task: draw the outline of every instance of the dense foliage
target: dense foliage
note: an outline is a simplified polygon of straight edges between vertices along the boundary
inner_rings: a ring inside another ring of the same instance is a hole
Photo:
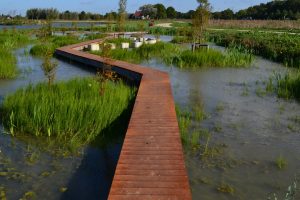
[[[31,48],[30,53],[31,55],[38,56],[44,56],[48,53],[52,53],[53,54],[56,48],[64,46],[81,42],[82,40],[77,37],[73,36],[51,36],[53,37],[49,37],[35,45]]]
[[[267,3],[254,6],[239,11],[235,13],[230,9],[227,9],[223,11],[219,12],[214,12],[213,14],[213,18],[218,19],[277,19],[275,20],[282,19],[291,19],[293,20],[300,19],[300,0],[284,0],[278,1],[280,0],[276,1],[271,1]]]
[[[14,78],[17,74],[18,70],[16,65],[17,61],[15,56],[14,55],[13,50],[16,48],[29,42],[29,38],[27,34],[23,32],[19,31],[12,30],[10,31],[0,31],[0,79],[9,78]]]
[[[154,45],[144,44],[139,48],[130,50],[116,49],[109,52],[105,52],[106,56],[108,56],[114,59],[129,61],[127,62],[139,63],[145,60],[149,60],[154,58],[158,59],[162,61],[168,65],[173,65],[177,66],[181,68],[190,68],[213,67],[243,67],[248,66],[252,63],[253,58],[251,54],[247,52],[241,52],[239,49],[235,48],[228,49],[223,53],[220,51],[212,49],[200,49],[194,52],[180,48],[179,46],[174,44],[160,42]],[[103,52],[97,51],[91,53],[103,56]]]
[[[218,31],[219,32],[211,32],[208,37],[212,41],[219,45],[225,46],[236,45],[240,45],[258,55],[260,55],[266,58],[283,63],[287,66],[299,68],[300,66],[300,39],[299,35],[285,34],[281,34],[262,32],[251,31],[245,32],[223,31],[222,32]]]
[[[5,126],[12,135],[25,134],[30,134],[39,137],[47,137],[57,139],[61,142],[72,145],[76,144],[80,145],[88,143],[92,141],[100,134],[102,130],[106,128],[115,120],[120,116],[123,111],[127,109],[135,94],[135,90],[121,82],[114,82],[106,81],[102,83],[92,78],[87,78],[83,79],[76,79],[65,82],[59,82],[49,87],[47,83],[41,83],[35,86],[30,85],[23,89],[20,89],[13,94],[6,97],[0,108],[1,117]]]
[[[296,71],[292,70],[294,71],[290,71],[283,75],[279,73],[275,73],[273,77],[270,77],[269,81],[267,85],[267,91],[275,91],[279,97],[280,97],[288,99],[294,98],[295,99],[300,100],[300,71]]]

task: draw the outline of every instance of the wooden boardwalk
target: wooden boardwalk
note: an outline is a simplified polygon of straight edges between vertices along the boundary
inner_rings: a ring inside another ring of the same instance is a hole
[[[130,200],[139,199],[143,200],[152,199],[158,200],[161,199],[191,199],[191,195],[189,183],[184,161],[183,152],[176,115],[169,77],[167,73],[133,64],[125,62],[102,58],[88,53],[79,51],[82,47],[94,42],[101,42],[101,40],[95,40],[60,48],[56,50],[56,54],[67,58],[73,60],[97,67],[101,67],[101,63],[105,63],[114,66],[113,70],[124,75],[135,77],[139,82],[139,86],[137,95],[132,114],[119,159],[110,191],[109,196],[109,200],[122,199],[126,199]]]

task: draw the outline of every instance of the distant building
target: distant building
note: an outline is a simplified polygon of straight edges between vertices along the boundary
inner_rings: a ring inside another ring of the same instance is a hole
[[[137,19],[141,19],[145,16],[142,15],[142,11],[136,11],[134,14],[134,18]]]

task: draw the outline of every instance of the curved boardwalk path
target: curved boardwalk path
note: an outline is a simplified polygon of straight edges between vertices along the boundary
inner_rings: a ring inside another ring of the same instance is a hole
[[[150,199],[191,199],[191,194],[186,170],[184,161],[183,152],[176,115],[169,77],[167,73],[133,64],[125,62],[108,59],[80,51],[85,46],[94,42],[101,42],[101,40],[94,40],[60,48],[56,50],[56,54],[63,57],[95,67],[101,68],[103,63],[113,66],[113,70],[139,83],[139,87],[131,118],[129,124],[118,163],[109,195],[109,199],[126,199],[130,200],[139,199],[145,200]]]

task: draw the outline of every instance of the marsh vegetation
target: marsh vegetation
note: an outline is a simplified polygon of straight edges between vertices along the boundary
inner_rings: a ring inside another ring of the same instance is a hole
[[[3,31],[0,31],[0,79],[10,79],[16,77],[18,73],[17,64],[16,58],[13,51],[17,48],[29,43],[28,42],[30,41],[28,33],[14,30],[7,30]]]
[[[134,97],[134,90],[121,82],[112,82],[108,81],[104,83],[100,83],[96,80],[92,78],[87,78],[83,79],[76,79],[65,82],[58,82],[52,85],[45,83],[41,83],[35,86],[31,85],[19,90],[5,98],[1,108],[1,116],[4,125],[11,135],[28,134],[39,137],[54,139],[62,145],[67,145],[71,147],[79,147],[89,143],[95,139],[108,125],[118,118],[125,109],[130,106],[131,101]],[[105,92],[102,91],[104,86]]]
[[[242,51],[236,47],[228,48],[223,54],[221,51],[213,49],[200,49],[193,52],[191,50],[183,48],[175,44],[162,42],[159,42],[153,45],[147,44],[142,45],[140,48],[127,50],[121,49],[110,50],[108,53],[108,56],[114,59],[118,60],[122,60],[135,63],[141,63],[142,61],[149,60],[154,58],[159,59],[163,62],[168,65],[174,65],[181,68],[188,68],[192,69],[204,67],[244,67],[249,66],[253,59],[253,57],[250,52],[246,51]],[[102,51],[94,51],[90,53],[98,55],[102,55]]]

